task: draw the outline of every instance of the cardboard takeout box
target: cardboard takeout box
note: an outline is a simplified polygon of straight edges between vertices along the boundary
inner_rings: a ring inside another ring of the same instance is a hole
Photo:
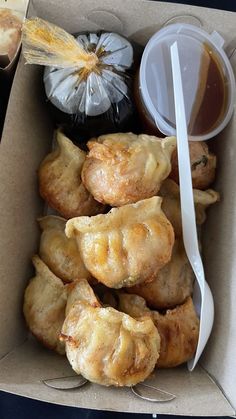
[[[86,408],[145,413],[160,413],[206,416],[236,415],[236,308],[235,304],[236,288],[236,260],[234,252],[236,244],[236,196],[234,189],[236,152],[236,114],[215,143],[219,161],[216,188],[222,196],[221,202],[209,211],[207,223],[204,227],[204,255],[206,275],[214,295],[216,312],[214,328],[209,342],[199,365],[193,373],[188,372],[187,367],[156,371],[150,381],[159,388],[177,395],[173,401],[165,403],[153,403],[136,398],[129,389],[106,388],[92,384],[73,391],[59,391],[47,388],[41,380],[71,375],[72,371],[66,359],[43,348],[29,336],[22,314],[23,291],[33,273],[30,258],[38,249],[39,233],[35,219],[43,213],[43,203],[39,198],[37,184],[37,167],[50,148],[53,129],[42,95],[42,69],[36,66],[25,66],[23,57],[21,56],[13,86],[0,151],[0,220],[1,224],[0,261],[0,390],[50,402]],[[208,31],[218,30],[227,41],[231,40],[236,28],[236,14],[232,13],[182,5],[136,0],[35,0],[30,4],[29,14],[39,16],[60,25],[71,32],[102,28],[117,30],[143,44],[168,20],[175,16],[190,15]]]

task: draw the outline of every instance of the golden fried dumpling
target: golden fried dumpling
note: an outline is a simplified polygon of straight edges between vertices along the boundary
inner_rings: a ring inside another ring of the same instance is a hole
[[[116,292],[117,306],[117,310],[118,310],[131,316],[132,317],[137,319],[143,316],[147,316],[151,317],[153,312],[148,308],[145,299],[135,294],[128,294],[120,290]]]
[[[90,381],[107,386],[131,386],[146,379],[153,370],[158,359],[160,347],[160,338],[156,328],[152,320],[148,317],[141,317],[138,321],[127,315],[112,308],[95,307],[88,302],[75,299],[73,304],[70,308],[62,329],[61,338],[66,342],[66,351],[67,357],[73,369]],[[76,284],[79,288],[80,283]]]
[[[68,294],[67,302],[66,307],[66,316],[75,303],[79,300],[80,301],[89,303],[91,306],[96,307],[101,307],[101,305],[98,299],[93,290],[86,279],[80,279],[75,281],[67,286]]]
[[[198,225],[202,225],[205,222],[206,218],[206,209],[211,205],[219,201],[220,197],[219,193],[211,189],[210,189],[203,191],[202,190],[194,189],[193,192],[195,208],[196,217],[196,221]]]
[[[156,137],[143,134],[137,135],[130,133],[121,133],[104,135],[88,142],[89,153],[85,161],[82,171],[82,180],[86,187],[91,193],[97,201],[115,207],[133,203],[146,198],[149,198],[157,194],[162,181],[168,176],[171,170],[171,165],[170,161],[172,152],[176,146],[176,141],[175,137],[168,137],[164,139],[160,139]]]
[[[175,233],[177,237],[182,235],[181,207],[180,206],[180,192],[179,185],[170,179],[166,179],[163,183],[160,190],[159,194],[163,197],[162,208],[163,211],[173,226]],[[197,224],[199,225],[203,224],[206,219],[206,210],[209,205],[216,203],[219,199],[219,193],[211,189],[204,191],[193,189],[193,194],[195,206],[196,220]]]
[[[127,292],[141,296],[146,300],[147,305],[155,309],[163,309],[172,308],[179,304],[182,304],[191,294],[192,296],[193,288],[194,274],[186,254],[182,240],[180,238],[175,241],[170,262],[163,267],[152,282],[137,285],[131,288],[127,288]]]
[[[85,188],[81,180],[81,171],[86,157],[86,153],[73,144],[61,131],[57,131],[57,148],[46,157],[41,164],[39,170],[39,186],[41,196],[48,202],[49,206],[56,210],[66,218],[69,218],[81,215],[93,215],[103,211],[104,207],[96,201]]]
[[[56,351],[61,354],[65,353],[65,344],[59,340],[59,337],[65,317],[65,311],[67,299],[67,291],[66,287],[60,279],[52,273],[42,260],[38,256],[34,256],[33,261],[36,271],[36,275],[30,282],[26,289],[24,297],[24,303],[23,310],[26,321],[29,328],[35,337],[45,346]]]
[[[192,180],[193,188],[200,189],[204,189],[208,188],[210,184],[214,181],[215,177],[216,165],[216,157],[213,153],[209,152],[206,142],[200,141],[190,141],[189,144],[190,157],[191,167]],[[177,149],[175,149],[172,155],[171,161],[172,169],[169,177],[179,184],[178,158],[177,155]]]
[[[152,318],[157,329],[161,337],[161,348],[160,357],[157,362],[157,367],[166,368],[174,367],[188,361],[193,357],[197,347],[199,332],[199,319],[196,313],[193,303],[192,298],[189,296],[185,303],[171,310],[167,310],[165,314],[154,312]]]
[[[196,313],[191,297],[189,297],[184,304],[180,305],[173,309],[167,311],[163,314],[156,311],[152,311],[147,308],[145,301],[142,297],[130,294],[118,293],[119,299],[118,309],[137,319],[141,316],[149,314],[153,321],[160,335],[161,339],[160,357],[158,358],[157,367],[162,368],[168,368],[177,366],[188,361],[193,357],[197,347],[199,332],[199,319]]]
[[[80,278],[91,278],[91,274],[87,271],[79,253],[77,244],[75,239],[66,237],[65,233],[66,219],[56,216],[46,216],[38,220],[42,233],[40,243],[39,255],[51,270],[51,271],[65,282],[71,282]]]
[[[93,277],[107,286],[113,288],[120,288],[126,286],[131,286],[146,281],[150,281],[154,279],[158,271],[170,260],[174,239],[174,235],[173,228],[161,209],[161,203],[162,199],[159,197],[153,197],[134,204],[127,205],[119,208],[114,208],[107,214],[103,214],[92,217],[80,217],[69,220],[66,225],[66,235],[70,238],[76,238],[85,265]]]

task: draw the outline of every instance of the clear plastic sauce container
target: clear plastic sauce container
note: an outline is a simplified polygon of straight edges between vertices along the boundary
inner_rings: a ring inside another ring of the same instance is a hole
[[[146,130],[153,134],[175,135],[176,131],[175,122],[175,113],[170,51],[170,46],[177,40],[179,52],[183,85],[188,132],[191,140],[206,140],[215,136],[226,126],[232,116],[235,100],[235,78],[228,58],[223,49],[224,39],[215,31],[211,34],[193,25],[181,23],[166,26],[159,31],[151,38],[146,46],[142,57],[140,69],[136,81],[135,98],[139,113]]]

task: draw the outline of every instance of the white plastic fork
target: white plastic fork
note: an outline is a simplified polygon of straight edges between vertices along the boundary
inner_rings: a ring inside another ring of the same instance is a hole
[[[198,343],[196,352],[194,358],[188,362],[188,368],[191,372],[195,367],[200,357],[210,335],[212,329],[214,316],[214,305],[211,291],[205,279],[204,270],[198,244],[194,202],[193,197],[191,171],[189,152],[187,127],[183,92],[182,81],[179,57],[177,41],[170,46],[171,56],[172,73],[174,92],[175,111],[176,123],[176,130],[178,157],[180,192],[183,238],[185,250],[196,277],[193,299],[196,309],[200,318],[200,326]]]

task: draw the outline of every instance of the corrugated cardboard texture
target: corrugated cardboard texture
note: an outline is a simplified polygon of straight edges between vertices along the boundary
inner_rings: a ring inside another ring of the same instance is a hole
[[[52,133],[40,86],[40,70],[36,67],[25,67],[21,59],[17,72],[10,102],[2,144],[0,146],[0,187],[1,257],[1,292],[0,297],[1,317],[0,330],[1,342],[0,351],[3,355],[24,340],[26,333],[21,313],[22,297],[26,282],[30,275],[30,256],[37,248],[38,232],[35,219],[42,211],[42,204],[37,193],[37,178],[36,173],[39,163],[50,147]],[[65,365],[63,360],[34,344],[28,343],[2,359],[0,370],[0,385],[2,389],[20,394],[53,402],[92,408],[139,412],[166,413],[192,415],[233,415],[233,410],[203,370],[199,369],[190,374],[186,368],[157,372],[156,379],[160,388],[177,394],[177,399],[167,404],[156,404],[144,402],[135,398],[128,390],[108,389],[90,385],[78,391],[70,392],[59,392],[45,388],[39,381],[43,378],[52,378],[63,373]],[[218,187],[223,196],[223,201],[210,211],[207,228],[203,228],[206,240],[205,253],[207,277],[211,285],[216,305],[216,319],[212,337],[202,361],[205,368],[217,379],[233,405],[236,406],[236,369],[235,352],[236,338],[235,334],[236,316],[233,301],[235,293],[235,262],[233,256],[236,238],[234,226],[236,202],[233,197],[235,157],[236,149],[234,142],[236,127],[235,121],[223,134],[223,142],[218,141],[219,154]],[[145,41],[171,17],[184,15],[195,15],[202,23],[204,28],[210,31],[216,28],[229,42],[236,27],[236,15],[232,13],[156,2],[142,2],[131,0],[59,0],[38,0],[33,2],[34,13],[64,27],[71,32],[96,29],[101,18],[101,9],[106,11],[104,28],[123,26],[122,32],[141,42]]]
[[[222,398],[220,391],[214,383],[200,367],[192,373],[187,372],[185,367],[171,370],[160,370],[156,375],[156,379],[152,379],[151,383],[156,385],[161,389],[176,394],[176,399],[168,403],[153,403],[141,400],[131,393],[131,389],[106,388],[89,383],[80,389],[76,389],[69,391],[60,391],[46,387],[42,380],[59,377],[69,376],[74,374],[65,358],[54,354],[42,348],[32,340],[28,342],[10,354],[1,362],[0,377],[0,387],[7,391],[46,401],[70,406],[117,411],[144,413],[163,413],[193,415],[203,413],[208,416],[232,415],[233,411],[226,399]],[[4,385],[2,382],[4,377]]]

